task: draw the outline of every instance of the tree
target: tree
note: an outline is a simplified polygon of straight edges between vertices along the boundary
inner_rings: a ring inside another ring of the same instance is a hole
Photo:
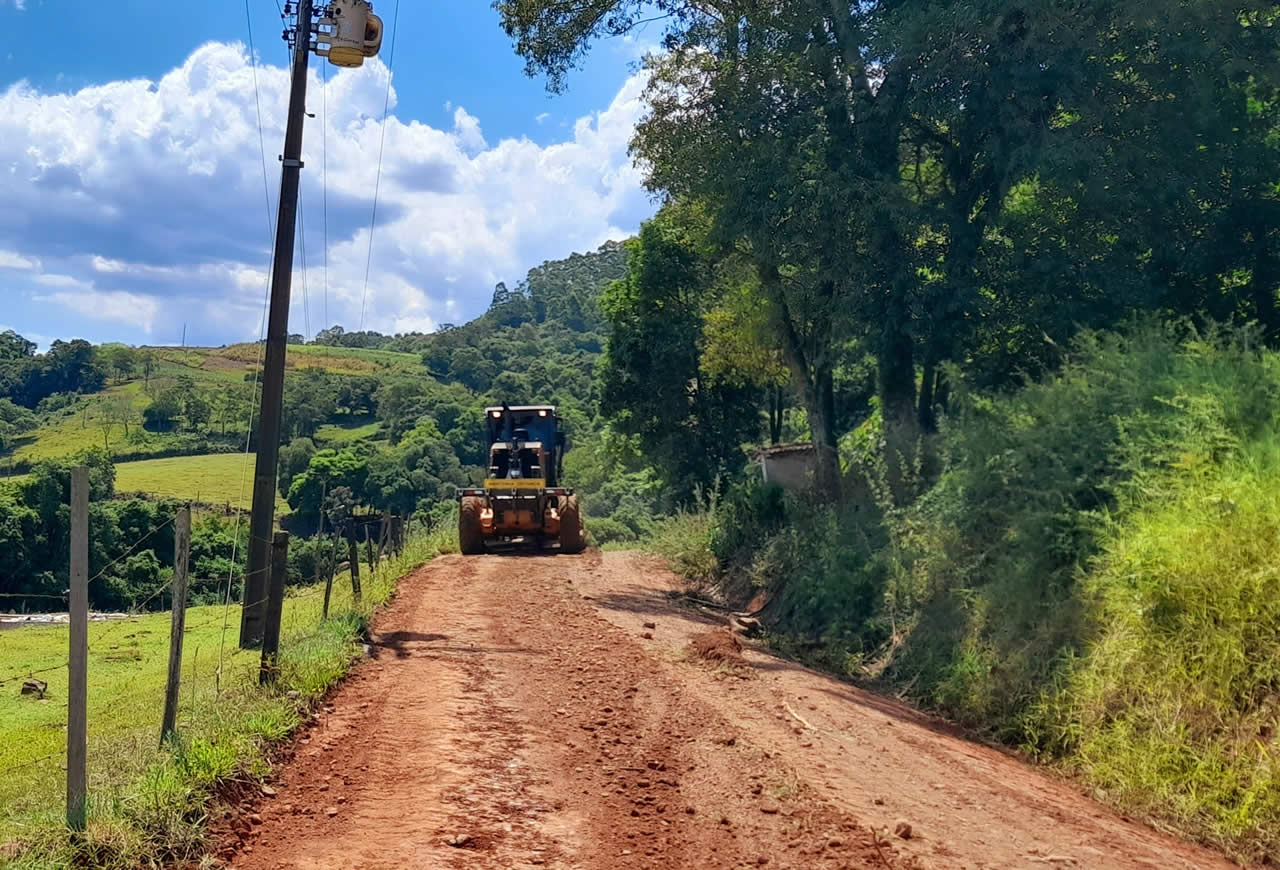
[[[134,374],[137,369],[139,361],[137,351],[125,345],[111,345],[103,351],[103,361],[107,368],[115,374],[118,382],[122,382]]]
[[[452,354],[450,364],[450,377],[477,392],[484,392],[489,388],[497,372],[496,366],[482,355],[480,351],[473,347],[463,347]]]
[[[126,437],[128,417],[121,405],[121,398],[105,396],[98,400],[98,423],[103,432],[105,450],[110,450],[110,436],[117,426],[124,422],[126,428]]]
[[[145,428],[154,431],[164,432],[172,430],[177,419],[182,416],[183,410],[182,396],[175,388],[163,390],[144,411],[143,418]]]
[[[700,208],[670,205],[654,219],[642,225],[638,239],[628,243],[628,275],[606,289],[600,305],[612,329],[600,365],[600,409],[620,433],[639,437],[644,454],[682,498],[690,498],[696,488],[709,488],[718,474],[738,471],[746,462],[739,444],[755,439],[759,431],[759,391],[715,378],[701,367],[704,316],[711,303],[712,268],[705,255],[707,220]]]
[[[0,398],[0,451],[6,451],[10,449],[13,439],[18,436],[34,430],[38,424],[36,417],[31,411],[16,404],[6,398]]]
[[[30,359],[35,353],[37,345],[14,331],[10,329],[0,334],[0,360],[9,361],[21,361]]]
[[[300,438],[294,440],[280,449],[279,460],[278,485],[281,496],[287,498],[293,480],[308,469],[311,459],[316,453],[315,443],[309,438]]]
[[[200,392],[192,392],[187,395],[183,404],[183,415],[186,419],[187,427],[192,431],[199,431],[200,428],[208,425],[212,418],[213,408],[209,401]]]
[[[908,449],[919,433],[932,431],[934,410],[947,394],[940,373],[947,362],[1000,366],[1007,373],[1043,357],[1040,336],[1066,337],[1083,323],[1106,326],[1136,308],[1165,304],[1183,312],[1211,306],[1274,321],[1280,270],[1274,215],[1276,120],[1273,4],[1186,3],[1155,15],[1136,3],[976,1],[938,4],[832,3],[819,0],[709,5],[680,2],[501,0],[496,5],[530,72],[545,72],[554,91],[595,40],[625,33],[657,11],[666,14],[665,52],[649,58],[648,109],[632,143],[653,191],[706,205],[715,241],[753,261],[773,334],[812,429],[823,487],[833,495],[837,488],[835,375],[841,350],[855,340],[876,358],[881,416],[891,452]]]
[[[140,355],[140,362],[144,377],[144,389],[150,392],[150,381],[155,371],[158,360],[154,352],[148,349],[143,351]]]

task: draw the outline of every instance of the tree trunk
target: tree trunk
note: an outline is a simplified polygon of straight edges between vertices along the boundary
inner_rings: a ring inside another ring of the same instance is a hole
[[[910,471],[920,429],[917,411],[913,343],[902,320],[891,317],[886,319],[878,363],[883,432],[885,437],[886,451],[885,460],[888,469],[890,486],[897,504],[904,504],[908,499],[911,488]]]
[[[778,445],[781,441],[785,408],[783,386],[775,385],[771,390],[769,415],[770,419],[770,443],[774,446]]]
[[[924,367],[918,403],[918,424],[921,431],[925,433],[932,433],[936,431],[936,420],[934,409],[936,400],[937,378],[937,368],[933,360],[927,360]]]
[[[810,359],[789,312],[777,267],[772,264],[762,264],[759,268],[761,283],[775,308],[781,333],[783,357],[791,374],[793,383],[807,412],[816,459],[816,486],[818,494],[828,502],[839,502],[841,481],[833,411],[833,374],[831,365],[825,361],[815,362]]]
[[[1255,315],[1263,329],[1267,345],[1274,346],[1280,341],[1280,310],[1277,306],[1277,290],[1280,285],[1280,259],[1268,244],[1268,227],[1264,224],[1257,224],[1253,227],[1254,259],[1249,289],[1255,310]]]

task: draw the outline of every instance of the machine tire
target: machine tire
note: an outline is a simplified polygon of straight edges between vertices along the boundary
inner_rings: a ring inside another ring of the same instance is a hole
[[[569,554],[578,554],[583,552],[586,547],[584,529],[577,495],[563,497],[560,507],[560,551]]]
[[[483,500],[476,497],[463,497],[459,512],[459,540],[460,552],[464,555],[479,555],[484,553],[484,538],[481,526],[480,515]]]

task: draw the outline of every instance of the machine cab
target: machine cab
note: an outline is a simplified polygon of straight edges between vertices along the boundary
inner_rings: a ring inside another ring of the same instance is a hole
[[[486,408],[490,452],[488,478],[492,480],[508,480],[517,479],[542,481],[545,487],[558,487],[565,441],[564,436],[559,430],[560,421],[555,406],[504,406]]]

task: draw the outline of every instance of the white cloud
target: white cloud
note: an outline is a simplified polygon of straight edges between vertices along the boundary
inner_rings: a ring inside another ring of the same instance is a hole
[[[535,118],[536,124],[542,125],[551,116],[549,112],[545,112],[538,114]]]
[[[89,289],[91,285],[71,275],[59,274],[42,273],[35,276],[33,279],[36,283],[43,286],[59,288],[80,288]]]
[[[42,93],[21,82],[0,93],[0,166],[6,170],[6,208],[0,211],[0,268],[25,270],[35,282],[61,291],[40,298],[76,307],[79,316],[145,325],[199,324],[202,341],[238,341],[258,335],[269,262],[279,162],[288,87],[288,73],[278,65],[258,68],[268,179],[264,186],[253,78],[243,46],[210,43],[160,80],[116,81],[70,93]],[[459,322],[484,310],[496,281],[516,282],[534,265],[632,233],[653,208],[625,151],[642,109],[640,77],[629,79],[608,107],[576,121],[564,141],[541,147],[526,138],[486,141],[479,118],[449,103],[453,125],[448,131],[392,115],[381,125],[389,72],[380,59],[357,70],[341,70],[329,77],[327,100],[319,100],[320,73],[313,69],[309,108],[327,104],[329,116],[308,120],[304,142],[303,199],[310,322],[305,324],[301,275],[294,277],[292,330],[315,332],[329,322],[356,329],[363,309],[366,327],[386,331],[428,329],[443,321]],[[323,273],[322,142],[327,140],[328,272]],[[367,293],[365,275],[374,185],[379,184],[378,214]],[[380,183],[377,156],[385,139]]]
[[[0,249],[0,268],[20,270],[32,270],[37,268],[38,264],[34,261],[11,251]]]
[[[92,311],[97,319],[111,321],[133,325],[148,334],[152,333],[161,306],[155,298],[119,291],[87,290],[61,291],[34,297],[39,302],[50,302],[74,311]]]
[[[25,0],[14,0],[14,4],[17,10],[21,11],[25,10],[26,6]]]
[[[459,106],[454,113],[454,133],[463,149],[470,153],[485,149],[487,144],[481,131],[479,120],[467,112],[463,107]]]

